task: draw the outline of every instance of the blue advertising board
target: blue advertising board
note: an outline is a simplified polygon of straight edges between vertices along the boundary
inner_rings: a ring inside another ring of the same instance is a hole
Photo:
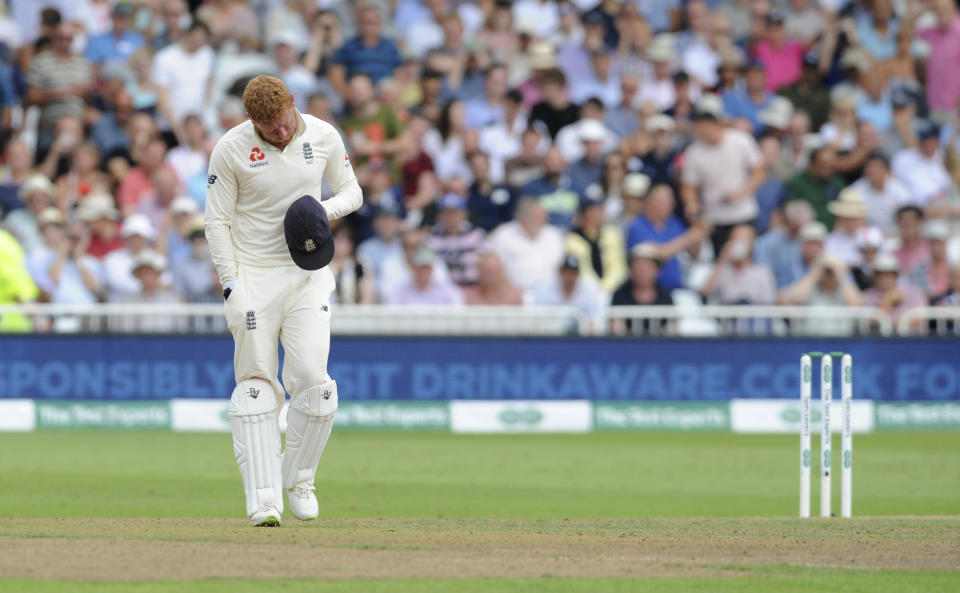
[[[960,400],[960,339],[862,339],[665,339],[655,340],[544,338],[334,337],[329,368],[346,400],[544,399],[647,400],[726,400],[732,398],[789,398],[798,397],[800,353],[810,350],[842,350],[853,354],[855,397],[882,401],[931,401]],[[115,400],[150,400],[228,397],[233,388],[232,343],[228,336],[0,336],[0,398]]]

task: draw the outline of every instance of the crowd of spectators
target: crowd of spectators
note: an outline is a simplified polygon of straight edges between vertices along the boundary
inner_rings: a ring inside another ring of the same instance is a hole
[[[202,231],[207,161],[216,138],[245,118],[239,97],[247,80],[264,72],[282,78],[300,110],[335,124],[343,134],[364,193],[364,206],[335,227],[337,302],[407,305],[574,305],[596,325],[607,305],[670,304],[682,299],[721,304],[874,305],[896,317],[909,308],[929,304],[960,305],[960,18],[955,0],[492,0],[42,0],[0,4],[0,99],[3,154],[0,180],[0,302],[218,302],[220,291]],[[27,321],[6,315],[0,328],[13,329]]]

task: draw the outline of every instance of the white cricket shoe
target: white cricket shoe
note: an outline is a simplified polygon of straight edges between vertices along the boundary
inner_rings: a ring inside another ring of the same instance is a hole
[[[289,506],[292,513],[297,519],[304,521],[308,521],[316,519],[319,513],[318,502],[314,492],[315,488],[313,484],[309,482],[302,482],[297,484],[292,488],[288,490],[288,494]]]
[[[276,527],[281,525],[281,514],[277,507],[271,503],[266,503],[250,516],[251,525],[257,527]]]

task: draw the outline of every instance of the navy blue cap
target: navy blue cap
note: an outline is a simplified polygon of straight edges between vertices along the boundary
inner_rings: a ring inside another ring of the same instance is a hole
[[[566,254],[563,259],[561,263],[560,269],[565,270],[580,270],[580,260],[577,255],[571,254]]]
[[[328,265],[334,255],[334,245],[329,221],[325,210],[313,196],[304,195],[292,203],[284,217],[284,233],[289,252],[295,264],[305,270],[316,270]]]
[[[819,66],[820,60],[818,54],[812,52],[808,52],[804,54],[803,63],[806,66],[810,66],[815,67]]]
[[[936,124],[928,120],[919,122],[917,129],[917,138],[921,141],[933,138],[940,139],[940,128]]]

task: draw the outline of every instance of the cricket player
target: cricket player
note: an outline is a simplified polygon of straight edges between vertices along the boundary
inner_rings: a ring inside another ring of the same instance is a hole
[[[254,526],[279,526],[283,509],[282,489],[287,491],[291,512],[301,521],[318,517],[318,504],[314,491],[314,475],[331,430],[338,399],[336,382],[327,374],[330,326],[329,298],[336,284],[332,272],[326,267],[334,253],[328,223],[360,208],[363,197],[340,135],[332,125],[295,109],[293,97],[282,81],[271,76],[257,76],[247,85],[242,99],[249,119],[228,131],[217,143],[210,158],[205,215],[205,230],[210,252],[224,290],[226,320],[235,342],[235,387],[229,409],[235,454],[245,490],[247,515]],[[285,388],[291,395],[287,421],[286,449],[282,454],[278,415],[285,398]],[[324,175],[336,195],[320,203],[317,199]],[[278,339],[284,348],[283,386],[278,380]]]

